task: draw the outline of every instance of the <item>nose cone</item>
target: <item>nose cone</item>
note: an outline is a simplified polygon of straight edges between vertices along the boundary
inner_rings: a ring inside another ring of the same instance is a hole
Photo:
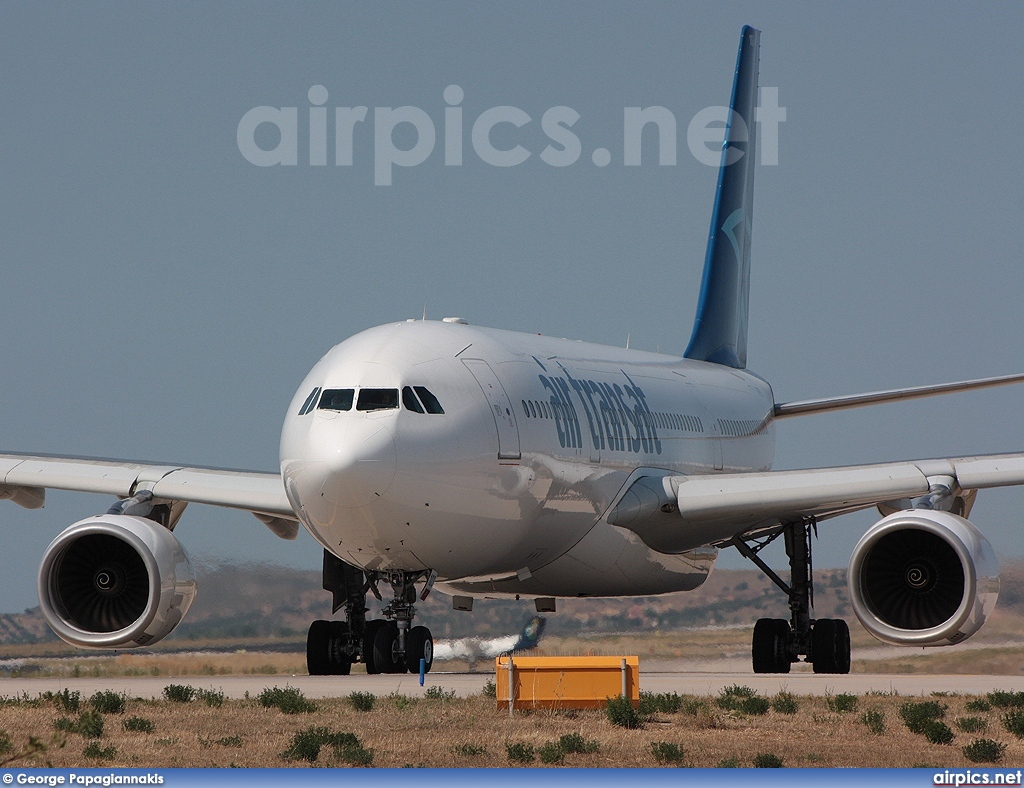
[[[316,524],[326,526],[337,520],[340,512],[368,506],[383,497],[394,479],[396,468],[396,452],[394,436],[384,419],[342,416],[318,421],[311,429],[301,472],[291,482],[305,511]]]

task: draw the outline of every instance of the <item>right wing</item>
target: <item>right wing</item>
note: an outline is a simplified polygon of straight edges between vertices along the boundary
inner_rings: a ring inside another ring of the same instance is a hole
[[[281,538],[294,539],[298,531],[297,517],[286,496],[281,476],[276,473],[140,463],[131,461],[15,454],[0,454],[0,499],[9,499],[28,508],[40,508],[45,500],[45,489],[50,488],[71,491],[99,493],[127,498],[148,489],[156,499],[174,502],[201,503],[249,511]]]
[[[925,495],[936,490],[963,491],[1024,484],[1024,453],[917,461],[843,467],[712,475],[643,475],[636,479],[609,511],[608,522],[635,532],[652,550],[673,554],[709,544],[724,544],[739,536],[749,537],[771,533],[783,525],[812,518],[820,520],[877,505]]]

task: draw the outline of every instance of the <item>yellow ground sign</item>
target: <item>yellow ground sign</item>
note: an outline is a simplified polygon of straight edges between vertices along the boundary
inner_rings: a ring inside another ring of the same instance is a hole
[[[502,657],[495,659],[497,708],[602,708],[609,697],[627,696],[635,706],[639,706],[639,658],[634,656],[543,657]]]

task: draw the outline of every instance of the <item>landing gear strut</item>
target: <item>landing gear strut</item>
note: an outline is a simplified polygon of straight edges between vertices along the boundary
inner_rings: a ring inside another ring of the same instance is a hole
[[[433,642],[430,630],[423,626],[412,626],[417,598],[416,582],[425,580],[423,593],[419,596],[425,599],[433,583],[434,573],[427,571],[403,571],[365,572],[324,551],[323,587],[333,593],[333,612],[345,607],[347,621],[342,622],[321,620],[312,622],[307,637],[307,667],[310,675],[348,675],[353,662],[364,662],[368,674],[386,673],[419,672],[421,659],[427,672],[431,669],[433,658]],[[381,600],[378,584],[383,581],[391,585],[394,597],[382,612],[385,618],[366,620],[366,595],[368,591]]]
[[[791,614],[789,622],[783,619],[759,619],[755,625],[752,644],[752,662],[754,673],[789,673],[791,665],[802,657],[813,664],[814,673],[845,674],[850,670],[850,635],[847,623],[841,619],[813,619],[813,591],[811,549],[811,535],[816,529],[815,519],[811,518],[801,522],[785,524],[781,531],[752,545],[737,537],[730,542],[787,594]],[[790,584],[785,583],[757,554],[781,534],[784,538],[790,565]]]

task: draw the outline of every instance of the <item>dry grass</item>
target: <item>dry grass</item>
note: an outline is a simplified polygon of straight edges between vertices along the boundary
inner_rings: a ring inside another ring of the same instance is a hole
[[[129,700],[125,713],[106,715],[104,732],[93,751],[113,748],[113,755],[105,760],[88,759],[83,753],[91,742],[76,733],[60,734],[64,741],[55,740],[54,720],[66,714],[49,700],[0,704],[0,724],[18,751],[34,736],[50,743],[46,751],[15,765],[162,767],[277,767],[307,765],[306,761],[292,762],[281,757],[297,732],[315,726],[357,735],[365,748],[374,750],[372,766],[509,767],[506,744],[523,743],[540,750],[543,745],[573,732],[600,743],[597,753],[565,755],[564,766],[591,767],[659,766],[651,747],[655,741],[679,744],[687,766],[712,767],[731,758],[748,767],[757,753],[773,753],[789,767],[968,767],[961,748],[976,737],[958,732],[952,745],[930,744],[924,736],[912,734],[900,721],[898,710],[905,697],[868,695],[858,697],[858,713],[840,714],[829,711],[826,697],[799,697],[799,712],[751,717],[718,709],[709,697],[696,714],[655,714],[640,731],[614,727],[601,711],[553,711],[519,712],[511,719],[488,698],[445,699],[379,698],[372,712],[356,712],[346,698],[316,700],[317,712],[291,715],[260,706],[255,700],[227,700],[221,708],[161,701]],[[948,720],[968,714],[989,719],[989,735],[1008,746],[999,766],[1024,765],[1024,744],[1001,727],[998,708],[981,714],[963,708],[969,697],[943,697]],[[885,714],[886,735],[873,735],[860,718],[867,709]],[[152,733],[126,732],[123,721],[136,716],[152,722]],[[317,765],[344,765],[324,746]]]

